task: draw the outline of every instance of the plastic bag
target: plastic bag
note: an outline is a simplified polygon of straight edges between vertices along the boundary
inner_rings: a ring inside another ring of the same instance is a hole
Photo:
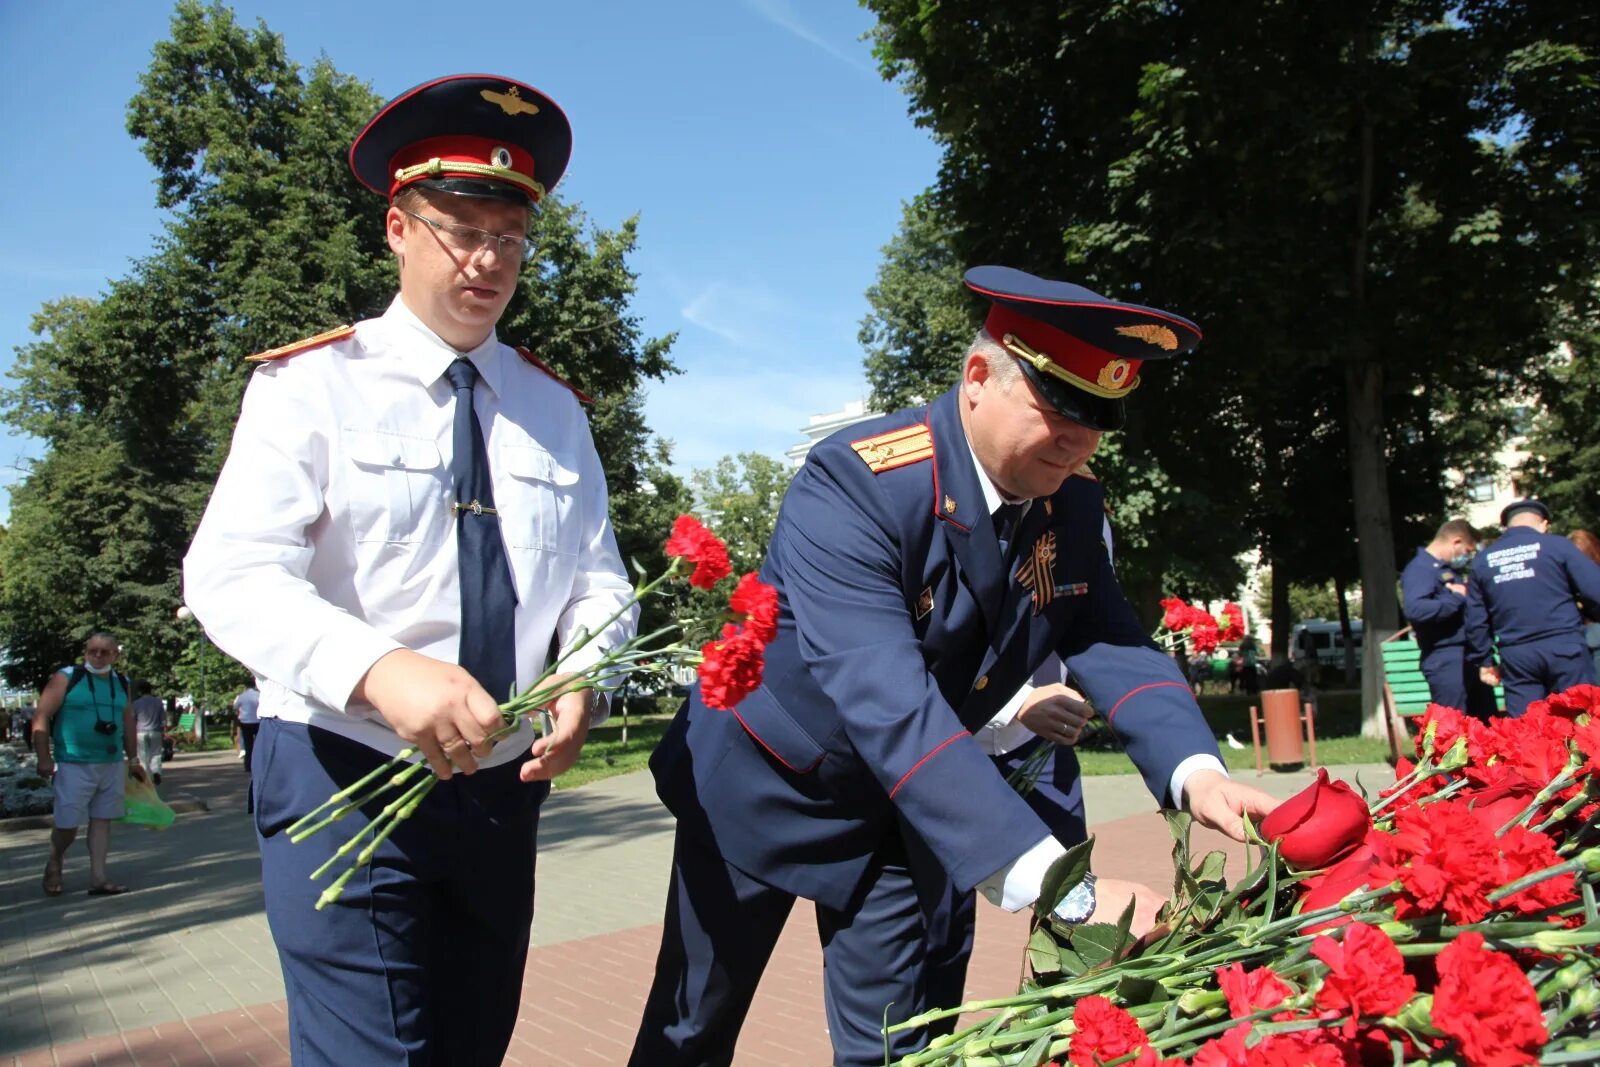
[[[169,827],[175,820],[175,812],[161,799],[152,783],[146,779],[142,780],[129,775],[125,788],[125,813],[120,822],[161,830]]]

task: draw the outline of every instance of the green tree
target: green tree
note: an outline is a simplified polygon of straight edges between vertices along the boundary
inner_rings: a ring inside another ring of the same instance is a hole
[[[736,574],[761,570],[782,499],[794,472],[790,466],[761,453],[745,452],[736,456],[724,456],[712,468],[695,470],[689,479],[707,523],[727,544],[731,563]]]
[[[1551,507],[1553,524],[1559,530],[1586,528],[1600,533],[1600,436],[1596,432],[1595,412],[1600,411],[1600,330],[1576,334],[1569,349],[1554,356],[1542,394],[1542,410],[1530,429],[1526,447],[1531,455],[1521,469],[1528,490]]]
[[[1031,4],[1018,0],[863,0],[879,19],[874,35],[884,73],[905,85],[915,115],[945,147],[937,199],[958,223],[962,257],[1074,277],[1108,293],[1182,311],[1208,327],[1207,358],[1149,376],[1138,402],[1167,434],[1202,445],[1208,424],[1242,447],[1244,496],[1293,480],[1284,448],[1342,435],[1353,537],[1369,629],[1396,626],[1396,540],[1410,542],[1410,514],[1442,511],[1444,469],[1465,466],[1466,425],[1503,434],[1516,374],[1560,340],[1558,306],[1592,319],[1600,108],[1595,54],[1600,27],[1579,0],[1385,1],[1365,5]],[[1271,431],[1272,411],[1303,404],[1322,413],[1288,437]],[[1420,470],[1426,492],[1396,497],[1392,467]],[[1322,524],[1323,516],[1278,509],[1278,523]]]
[[[157,204],[170,213],[164,236],[96,301],[67,300],[48,303],[34,320],[36,341],[19,349],[12,388],[2,396],[6,421],[42,440],[46,455],[13,491],[13,530],[0,547],[0,641],[11,650],[8,678],[36,684],[75,654],[85,626],[111,626],[125,641],[134,667],[161,687],[193,683],[179,661],[198,658],[198,635],[175,619],[181,558],[227,450],[249,368],[245,355],[383,311],[396,286],[379,201],[356,183],[344,160],[351,139],[382,103],[368,86],[337,71],[326,57],[304,70],[288,59],[281,38],[263,25],[242,27],[226,7],[182,0],[128,108],[128,127],[157,171]],[[530,345],[541,358],[597,400],[592,425],[614,500],[618,543],[645,566],[661,564],[659,544],[688,491],[667,469],[668,453],[642,420],[642,384],[675,371],[667,356],[672,338],[644,339],[628,309],[636,278],[626,262],[637,242],[636,219],[615,230],[587,226],[578,207],[553,198],[535,218],[539,260],[525,272],[499,333]]]

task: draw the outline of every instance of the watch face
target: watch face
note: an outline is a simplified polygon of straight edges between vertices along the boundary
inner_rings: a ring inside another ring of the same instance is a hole
[[[1058,919],[1069,924],[1083,923],[1094,911],[1096,900],[1094,885],[1094,879],[1091,874],[1071,890],[1056,907],[1055,914]]]

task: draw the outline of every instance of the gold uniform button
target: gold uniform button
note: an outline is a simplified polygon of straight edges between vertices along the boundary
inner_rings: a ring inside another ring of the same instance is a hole
[[[975,682],[974,689],[980,691],[986,687],[988,683],[988,679],[987,675],[982,676]]]

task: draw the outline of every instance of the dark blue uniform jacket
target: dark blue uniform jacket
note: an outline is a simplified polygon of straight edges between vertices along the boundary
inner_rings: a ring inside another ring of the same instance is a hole
[[[1492,640],[1507,645],[1570,643],[1583,646],[1583,614],[1600,621],[1600,568],[1565,538],[1514,525],[1494,544],[1474,557],[1469,588],[1466,630],[1468,662],[1478,666],[1493,665]],[[1579,600],[1585,605],[1580,615]]]
[[[706,708],[695,688],[651,759],[660,795],[686,831],[710,834],[724,859],[762,882],[840,909],[860,890],[880,849],[902,842],[920,887],[945,877],[968,890],[1047,836],[1047,827],[1008,785],[972,738],[1054,648],[1095,707],[1120,732],[1154,796],[1165,798],[1171,773],[1190,754],[1218,750],[1174,661],[1151,643],[1119,589],[1102,543],[1102,492],[1093,479],[1072,476],[1054,496],[1034,500],[1015,533],[1024,561],[1055,557],[1032,571],[1040,610],[1022,582],[1002,570],[998,544],[952,391],[928,406],[852,427],[816,445],[787,491],[761,577],[781,594],[780,634],[767,651],[763,685],[731,713]],[[875,473],[850,443],[921,423],[927,426],[932,456]]]
[[[1424,655],[1436,648],[1460,647],[1465,644],[1464,632],[1466,597],[1446,588],[1450,584],[1468,584],[1467,574],[1434,557],[1423,548],[1405,567],[1401,576],[1403,610],[1413,629],[1420,651]]]

